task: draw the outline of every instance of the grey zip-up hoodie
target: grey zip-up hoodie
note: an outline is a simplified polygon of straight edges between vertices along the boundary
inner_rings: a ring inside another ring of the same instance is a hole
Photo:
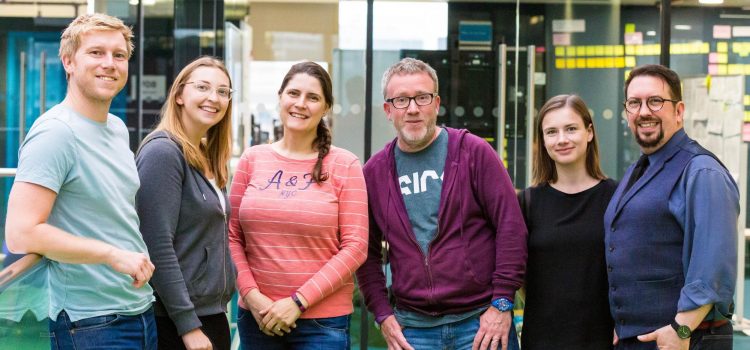
[[[154,289],[156,298],[155,309],[156,316],[169,316],[181,335],[202,325],[198,317],[226,312],[226,306],[235,288],[236,272],[228,248],[228,216],[230,212],[229,203],[225,190],[218,194],[202,173],[188,164],[180,147],[167,132],[162,131],[151,135],[143,143],[136,157],[141,186],[136,196],[136,207],[140,220],[140,230],[147,245],[150,257],[156,268],[150,282]],[[218,195],[225,196],[226,209],[222,210]]]

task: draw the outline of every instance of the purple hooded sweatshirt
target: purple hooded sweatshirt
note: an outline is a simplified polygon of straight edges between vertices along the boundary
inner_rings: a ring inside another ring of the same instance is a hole
[[[496,153],[486,141],[463,130],[444,128],[448,133],[448,152],[445,165],[436,236],[430,244],[427,257],[421,250],[412,229],[398,182],[394,154],[396,139],[371,158],[364,167],[370,210],[370,228],[368,258],[357,272],[357,279],[368,308],[380,322],[393,313],[388,297],[382,265],[382,240],[387,241],[392,274],[392,291],[397,308],[434,316],[465,312],[489,305],[492,300],[503,297],[513,301],[515,291],[523,284],[527,254],[527,232],[514,189],[507,172]]]

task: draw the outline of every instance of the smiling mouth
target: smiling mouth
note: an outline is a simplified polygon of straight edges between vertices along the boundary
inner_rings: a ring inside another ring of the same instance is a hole
[[[217,108],[212,107],[208,106],[201,106],[200,109],[208,112],[215,113],[219,111],[219,109]]]
[[[97,76],[97,78],[106,81],[116,81],[117,79],[113,77],[107,76]]]
[[[646,121],[639,121],[637,124],[638,127],[643,128],[651,128],[655,127],[660,124],[660,122],[656,120],[650,120]]]
[[[289,115],[294,118],[301,119],[307,119],[310,117],[301,114],[295,113],[290,113]]]

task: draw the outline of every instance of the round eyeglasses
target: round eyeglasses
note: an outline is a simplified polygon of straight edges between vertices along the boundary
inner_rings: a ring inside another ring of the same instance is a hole
[[[214,89],[210,84],[203,82],[185,82],[184,85],[193,84],[194,88],[199,92],[208,95],[216,91],[217,95],[221,98],[227,100],[231,100],[234,90],[228,87],[221,86]]]
[[[651,96],[646,101],[647,108],[652,112],[656,112],[662,109],[663,105],[667,101],[675,103],[680,102],[680,100],[666,99],[662,98],[658,96]],[[639,113],[642,105],[642,100],[637,98],[632,98],[625,101],[624,104],[625,109],[630,113],[635,114]]]
[[[392,104],[395,108],[400,109],[407,109],[412,99],[417,106],[425,106],[431,104],[433,100],[439,93],[428,93],[426,94],[421,94],[416,96],[410,97],[403,96],[386,99],[385,101]]]

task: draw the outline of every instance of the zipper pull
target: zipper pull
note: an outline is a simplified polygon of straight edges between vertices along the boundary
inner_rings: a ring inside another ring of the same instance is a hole
[[[205,202],[207,200],[206,197],[205,193],[202,193],[202,196]]]

